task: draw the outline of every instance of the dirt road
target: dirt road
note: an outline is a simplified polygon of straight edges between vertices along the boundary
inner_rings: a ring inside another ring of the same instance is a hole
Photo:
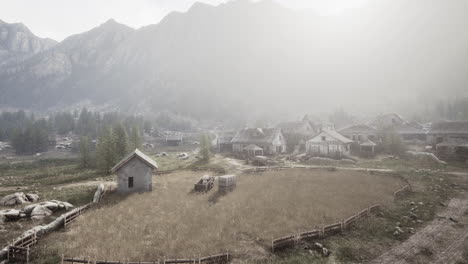
[[[431,222],[406,241],[394,247],[376,259],[368,263],[376,264],[378,263],[387,264],[401,264],[430,263],[439,264],[462,263],[468,263],[466,259],[463,259],[463,254],[468,254],[468,194],[464,193],[459,198],[453,198],[445,209],[438,213],[436,219]]]

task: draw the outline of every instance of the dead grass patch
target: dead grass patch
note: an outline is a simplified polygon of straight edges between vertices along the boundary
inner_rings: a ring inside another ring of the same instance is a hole
[[[372,204],[393,202],[393,192],[404,184],[396,177],[369,174],[364,172],[313,170],[294,169],[290,170],[240,175],[237,188],[234,192],[218,198],[216,203],[208,202],[214,191],[205,195],[191,193],[192,186],[204,172],[178,172],[167,175],[155,176],[153,193],[135,194],[125,198],[120,198],[118,203],[112,201],[113,196],[109,196],[103,206],[99,209],[93,210],[78,219],[67,232],[53,234],[44,241],[47,251],[70,256],[97,256],[101,259],[125,260],[153,260],[165,257],[185,257],[214,254],[228,249],[236,255],[243,255],[243,244],[255,245],[261,248],[268,248],[272,238],[313,229],[317,225],[327,224],[341,220]]]

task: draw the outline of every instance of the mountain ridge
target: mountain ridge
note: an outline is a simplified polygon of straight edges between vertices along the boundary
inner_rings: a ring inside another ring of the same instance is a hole
[[[216,6],[197,4],[184,13],[173,12],[156,24],[134,29],[110,20],[91,30],[71,36],[51,48],[22,60],[0,67],[0,105],[46,109],[58,104],[71,104],[91,99],[96,104],[112,103],[123,109],[154,111],[167,110],[199,117],[207,116],[218,118],[235,115],[239,118],[269,114],[286,114],[343,107],[359,110],[384,111],[390,109],[410,107],[423,98],[429,103],[441,93],[439,86],[446,85],[450,91],[463,91],[467,83],[468,66],[466,62],[468,36],[463,29],[468,21],[463,15],[468,4],[458,0],[444,4],[436,0],[420,1],[410,4],[400,0],[394,1],[381,0],[370,3],[368,7],[352,10],[340,17],[322,17],[288,9],[273,1],[263,2],[234,1]],[[361,103],[346,99],[360,97]]]

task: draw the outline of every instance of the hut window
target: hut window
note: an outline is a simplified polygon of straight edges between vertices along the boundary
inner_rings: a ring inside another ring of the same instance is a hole
[[[133,188],[134,184],[133,177],[129,177],[128,180],[128,188]]]

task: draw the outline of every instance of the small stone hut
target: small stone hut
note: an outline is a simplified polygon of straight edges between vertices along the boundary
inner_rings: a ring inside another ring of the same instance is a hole
[[[131,153],[124,158],[114,166],[110,171],[117,174],[117,192],[120,193],[145,192],[152,191],[152,177],[153,171],[158,168],[157,163],[152,159],[140,151],[137,149]]]

